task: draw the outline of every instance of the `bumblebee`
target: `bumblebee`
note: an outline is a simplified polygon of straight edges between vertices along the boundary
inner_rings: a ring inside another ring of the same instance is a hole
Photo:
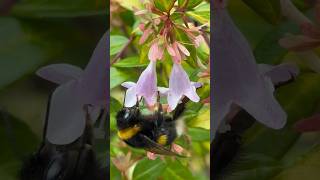
[[[184,112],[186,100],[183,100],[177,107],[173,113],[173,116],[163,112],[162,106],[159,102],[159,97],[158,100],[158,105],[155,111],[150,115],[143,115],[140,110],[139,103],[132,107],[124,107],[116,114],[118,133],[119,138],[125,142],[131,147],[144,149],[153,153],[158,154],[176,156],[181,156],[168,148],[173,142],[181,133],[183,130],[183,124],[182,120],[178,120],[181,114]]]

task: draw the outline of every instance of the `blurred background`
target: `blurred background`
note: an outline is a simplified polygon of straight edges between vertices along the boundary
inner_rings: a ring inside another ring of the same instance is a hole
[[[286,126],[282,129],[278,130],[273,130],[262,125],[256,122],[241,135],[240,148],[235,150],[230,149],[227,151],[235,151],[236,155],[227,161],[230,162],[223,171],[218,171],[220,179],[249,180],[263,179],[282,180],[296,180],[300,179],[313,180],[319,179],[320,175],[320,141],[319,124],[320,120],[318,116],[311,121],[305,122],[304,125],[298,125],[301,120],[311,117],[320,112],[320,77],[318,69],[319,57],[319,47],[307,48],[304,50],[310,50],[315,53],[313,60],[310,60],[310,55],[296,52],[280,46],[279,41],[287,34],[300,35],[304,34],[301,24],[297,24],[289,18],[285,17],[280,9],[290,7],[288,6],[281,7],[280,2],[286,2],[281,0],[268,0],[264,1],[256,0],[230,0],[227,8],[234,22],[249,42],[258,64],[269,64],[274,65],[286,62],[295,63],[300,67],[300,75],[292,82],[276,90],[276,98],[287,113],[288,117]],[[319,3],[319,1],[297,0],[292,0],[292,2],[297,8],[301,12],[306,15],[315,26],[314,30],[319,27],[318,21],[319,5],[313,3]],[[252,117],[247,116],[243,120],[252,120]],[[311,66],[310,61],[315,62]],[[225,157],[226,160],[231,157]]]
[[[210,90],[210,77],[200,78],[199,74],[202,70],[193,59],[189,58],[182,63],[183,67],[189,75],[191,81],[200,82],[204,83],[203,87],[196,90],[202,101],[198,103],[188,102],[185,113],[182,115],[187,126],[187,132],[174,142],[183,147],[186,151],[190,153],[190,157],[186,158],[179,158],[167,157],[151,160],[147,158],[146,151],[132,148],[128,146],[117,137],[116,121],[115,117],[117,112],[122,108],[126,88],[121,87],[121,83],[128,81],[137,82],[141,72],[149,65],[148,52],[151,46],[146,43],[142,45],[138,43],[142,33],[138,28],[141,19],[136,15],[135,16],[133,6],[140,10],[146,9],[139,0],[128,1],[116,0],[111,0],[110,7],[110,59],[111,63],[110,74],[110,153],[111,160],[110,179],[116,179],[159,179],[210,179],[210,174],[209,170],[210,166],[210,103],[205,103],[205,99],[209,100]],[[193,24],[199,25],[207,23],[210,24],[210,5],[208,1],[194,0],[188,2],[200,4],[187,12],[189,22]],[[169,77],[172,66],[171,56],[165,55],[163,61],[157,61],[158,86],[168,87]],[[209,67],[209,47],[204,42],[197,50],[197,55],[205,66]],[[166,99],[162,98],[161,103],[166,104]],[[209,27],[206,36],[210,38]],[[176,20],[182,24],[181,18]],[[115,60],[120,52],[120,58]],[[143,2],[153,2],[147,0]]]
[[[109,22],[107,17],[108,11],[106,10],[108,2],[101,0],[73,0],[69,1],[59,0],[2,0],[0,3],[0,143],[0,179],[4,179],[9,180],[18,178],[18,173],[22,162],[37,149],[40,145],[49,94],[56,88],[55,84],[46,81],[36,76],[35,71],[39,68],[46,65],[56,63],[69,63],[84,68],[88,62],[96,45],[108,27]],[[105,155],[99,157],[105,159],[106,148],[101,148],[99,151]]]

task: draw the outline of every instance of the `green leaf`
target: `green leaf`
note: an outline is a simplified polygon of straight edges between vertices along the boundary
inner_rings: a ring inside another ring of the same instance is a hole
[[[201,3],[202,2],[204,1],[202,0],[178,0],[178,3],[179,7],[184,7],[188,9],[191,9],[195,7]]]
[[[254,54],[257,62],[259,63],[272,64],[279,64],[282,60],[284,56],[288,53],[288,50],[287,50],[283,48],[279,45],[279,39],[280,39],[288,32],[298,32],[298,27],[292,24],[288,23],[284,23],[274,28],[264,36],[262,40],[258,43],[254,50]]]
[[[15,117],[11,114],[5,111],[0,110],[0,140],[2,144],[1,146],[0,163],[1,164],[16,160],[19,160],[31,154],[35,151],[38,146],[40,142],[38,138],[25,123]]]
[[[116,115],[120,110],[122,107],[122,105],[118,100],[111,96],[110,99],[110,129],[115,130],[116,128]]]
[[[106,10],[106,1],[102,0],[89,1],[87,0],[71,0],[67,1],[63,0],[53,0],[49,1],[37,0],[21,0],[14,4],[12,11],[12,15],[26,17],[38,18],[49,17],[76,17],[83,16],[104,15],[110,12]]]
[[[188,135],[190,135],[192,139],[192,141],[210,141],[210,131],[208,129],[200,128],[188,128]]]
[[[121,51],[121,50],[128,41],[128,38],[127,38],[123,36],[115,35],[111,35],[110,38],[110,56],[114,55]]]
[[[146,158],[145,158],[140,161],[139,161],[134,170],[133,175],[133,179],[138,180],[145,180],[154,179],[158,179],[161,174],[162,174],[166,167],[166,164],[159,158],[158,158],[155,160],[150,160]]]
[[[319,172],[320,164],[320,146],[318,145],[310,152],[307,153],[302,157],[292,166],[283,170],[277,175],[273,178],[271,179],[276,180],[281,180],[285,179],[296,180],[306,179],[307,180],[315,180],[319,179],[320,175],[320,170]]]
[[[129,73],[125,73],[125,72],[118,69],[114,67],[111,67],[110,70],[110,78],[111,76],[110,83],[110,89],[112,89],[119,85],[128,79],[129,79],[130,75]]]
[[[279,0],[242,0],[242,1],[258,14],[262,17],[268,22],[272,24],[276,24],[280,22],[281,14],[280,9],[281,11],[280,2]]]
[[[156,8],[163,12],[169,12],[172,8],[176,0],[154,0],[154,4]]]
[[[167,166],[161,177],[164,179],[170,179],[181,180],[190,179],[194,179],[193,175],[192,174],[188,168],[181,164],[182,163],[178,160],[173,160],[175,161],[170,161]]]
[[[131,57],[128,57],[124,59],[119,60],[117,63],[113,64],[114,67],[125,68],[130,68],[141,67],[145,67],[149,64],[147,62],[145,63],[140,63],[140,61],[139,57],[135,56]]]
[[[0,55],[1,59],[0,64],[0,72],[2,73],[0,77],[0,89],[4,87],[17,80],[25,74],[31,72],[44,62],[45,62],[45,58],[43,53],[39,47],[34,44],[29,42],[29,40],[26,35],[21,29],[20,23],[16,20],[12,18],[0,18],[0,40]]]
[[[138,9],[143,9],[143,5],[140,0],[116,0],[121,6],[129,10],[133,10],[133,6],[134,7]]]
[[[210,16],[210,11],[200,11],[196,12],[188,11],[190,12],[185,13],[193,19],[203,24],[207,23],[208,25],[209,28],[210,26],[210,22],[209,24]]]

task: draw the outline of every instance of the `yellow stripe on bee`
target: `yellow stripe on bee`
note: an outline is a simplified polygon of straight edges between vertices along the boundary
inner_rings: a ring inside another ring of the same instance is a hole
[[[118,136],[123,140],[127,140],[129,139],[138,133],[141,129],[140,127],[136,125],[137,126],[132,127],[122,130],[118,131]]]
[[[168,137],[166,135],[162,135],[158,137],[157,142],[158,144],[165,145],[167,144],[167,141]]]

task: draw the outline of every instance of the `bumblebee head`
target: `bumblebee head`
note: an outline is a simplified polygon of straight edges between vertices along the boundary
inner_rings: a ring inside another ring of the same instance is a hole
[[[138,123],[138,118],[140,114],[139,108],[137,107],[132,107],[128,108],[126,107],[124,108],[118,112],[116,117],[117,121],[117,126],[119,130],[125,129],[131,127],[132,127]]]

